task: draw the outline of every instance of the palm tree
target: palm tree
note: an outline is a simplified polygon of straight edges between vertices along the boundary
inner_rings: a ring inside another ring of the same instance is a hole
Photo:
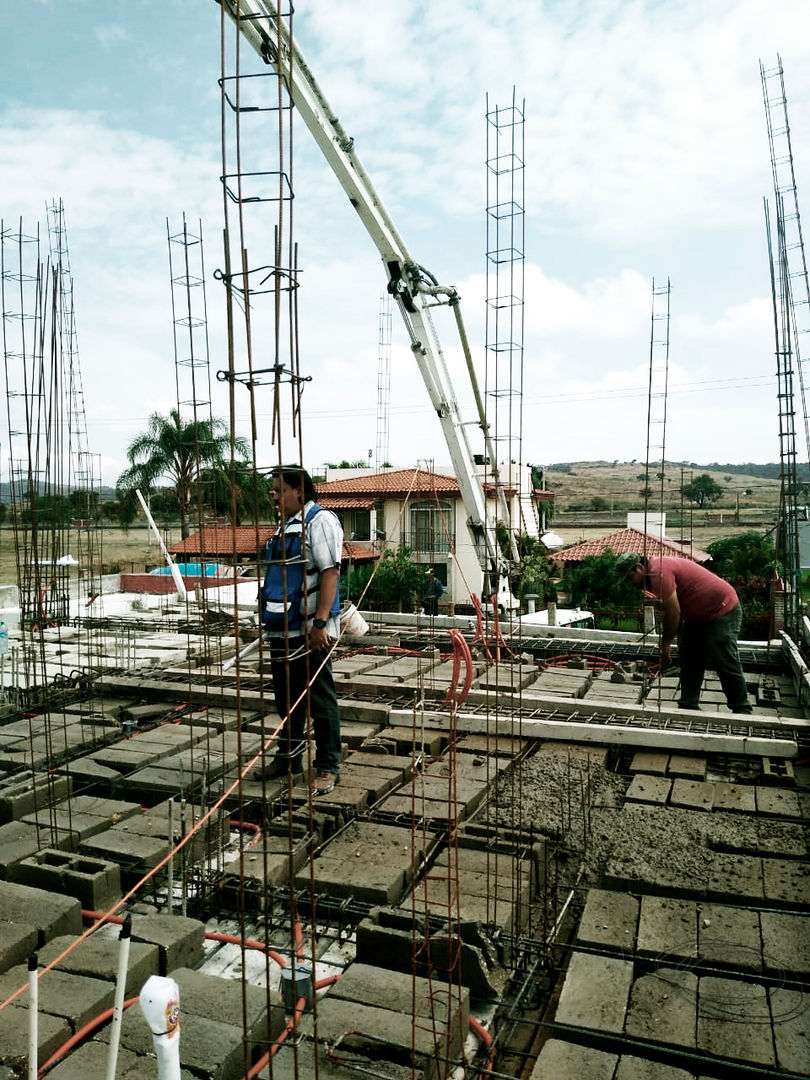
[[[183,422],[177,409],[172,409],[168,417],[155,412],[150,416],[147,431],[137,436],[127,448],[127,457],[131,465],[119,476],[116,487],[120,496],[139,488],[144,492],[149,492],[160,478],[171,480],[180,513],[182,539],[189,535],[188,519],[191,503],[203,470],[210,469],[226,473],[230,462],[231,439],[226,424],[219,419]],[[246,440],[235,436],[233,443],[235,452],[243,458],[248,456],[249,450]]]

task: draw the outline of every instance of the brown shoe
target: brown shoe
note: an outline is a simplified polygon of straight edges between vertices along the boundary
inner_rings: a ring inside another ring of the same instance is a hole
[[[318,772],[313,787],[313,793],[317,796],[329,794],[334,790],[338,782],[338,774],[329,772]]]

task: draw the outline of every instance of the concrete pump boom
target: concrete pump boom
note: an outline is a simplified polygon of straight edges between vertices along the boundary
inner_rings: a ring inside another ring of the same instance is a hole
[[[315,80],[301,52],[271,0],[219,0],[247,42],[283,78],[292,101],[340,183],[379,252],[388,277],[388,290],[396,301],[410,340],[412,351],[443,431],[467,516],[467,522],[484,574],[484,595],[497,592],[499,607],[508,612],[517,606],[509,588],[508,567],[497,542],[495,524],[488,511],[484,489],[478,476],[444,356],[428,308],[442,302],[453,308],[470,377],[498,501],[498,513],[509,529],[512,559],[517,563],[518,553],[504,491],[498,477],[498,468],[462,320],[458,294],[453,286],[441,286],[411,256],[354,150],[353,139],[347,135]]]

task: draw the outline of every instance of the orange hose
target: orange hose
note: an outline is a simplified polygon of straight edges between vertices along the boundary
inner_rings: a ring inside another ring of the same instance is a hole
[[[48,1071],[72,1051],[74,1047],[112,1018],[115,1010],[112,1006],[88,1022],[74,1033],[38,1070],[38,1080]],[[121,1009],[125,1010],[138,1001],[138,995],[124,1001]]]

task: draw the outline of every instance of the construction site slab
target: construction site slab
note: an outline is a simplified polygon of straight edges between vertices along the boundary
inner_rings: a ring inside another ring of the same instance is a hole
[[[633,980],[633,962],[616,958],[578,952],[574,952],[571,957],[561,992],[555,1016],[556,1022],[593,1028],[603,1031],[621,1033],[624,1029],[625,1017],[630,990]]]
[[[558,1039],[550,1039],[544,1044],[528,1080],[547,1080],[550,1076],[558,1080],[582,1080],[586,1077],[590,1080],[613,1080],[618,1060],[616,1055]]]
[[[387,1080],[423,1080],[423,1072],[411,1065],[392,1060],[391,1053],[398,1056],[396,1048],[390,1048],[382,1043],[372,1043],[366,1046],[366,1054],[362,1055],[353,1043],[350,1037],[342,1042],[341,1046],[351,1050],[349,1065],[341,1066],[328,1051],[326,1044],[322,1043],[317,1047],[310,1038],[297,1034],[295,1039],[281,1043],[272,1061],[259,1074],[259,1080],[300,1080],[304,1077],[318,1076],[319,1080],[356,1080],[363,1075],[362,1069],[371,1074],[382,1073]]]
[[[669,797],[670,805],[683,808],[708,812],[712,810],[714,801],[714,787],[712,783],[698,780],[682,779],[673,779]]]
[[[791,789],[757,785],[755,789],[756,795],[756,807],[758,813],[763,815],[792,818],[800,821],[802,814],[797,793]]]
[[[760,933],[760,920],[757,912],[748,908],[727,905],[706,903],[698,908],[698,955],[701,962],[716,968],[727,968],[735,970],[746,970],[758,973],[762,971],[762,947]]]
[[[115,988],[114,984],[54,969],[38,979],[39,1012],[65,1019],[74,1033],[85,1024],[113,1004]],[[4,1000],[22,985],[28,982],[29,975],[26,964],[11,969],[0,977],[0,1001]]]
[[[114,983],[117,977],[120,951],[119,940],[120,929],[116,927],[97,931],[77,944],[73,934],[56,937],[38,952],[41,966],[47,966],[68,949],[70,950],[59,963],[59,970],[73,974],[103,980]],[[130,941],[126,983],[126,996],[137,994],[149,975],[159,974],[159,960],[157,945]]]
[[[754,786],[727,783],[722,781],[714,781],[714,810],[751,814],[756,812],[756,798]]]
[[[730,1060],[764,1065],[770,1067],[775,1066],[775,1055],[767,992],[764,986],[748,981],[706,976],[699,978],[698,993],[698,1044],[702,1050]]]
[[[15,1070],[14,1075],[19,1076],[27,1075],[29,1059],[29,1010],[15,1003],[0,1012],[0,1063]],[[72,1034],[70,1026],[64,1018],[43,1012],[40,1016],[37,1033],[37,1059],[43,1063],[58,1050]]]
[[[625,795],[625,801],[655,805],[665,805],[669,798],[673,780],[662,776],[652,776],[644,774],[636,774],[630,784]]]
[[[759,916],[761,929],[763,966],[766,973],[772,976],[780,976],[785,973],[799,979],[810,980],[810,915],[782,912],[762,911]]]
[[[634,1038],[666,1043],[691,1049],[695,1048],[696,1030],[698,978],[694,973],[683,969],[660,966],[653,973],[640,976],[632,984],[625,1025],[625,1033]]]
[[[782,1070],[794,1073],[799,1077],[810,1076],[810,1036],[808,1028],[807,990],[793,990],[781,987],[768,987],[768,996],[773,1024],[773,1034],[777,1066]]]
[[[165,858],[172,848],[167,840],[112,828],[87,839],[81,843],[80,850],[90,856],[98,858],[108,858],[117,862],[122,870],[139,871],[152,868]]]
[[[810,866],[806,863],[777,859],[763,859],[761,863],[764,896],[767,903],[776,907],[805,908],[810,909]]]
[[[675,778],[697,781],[702,781],[706,779],[707,769],[707,761],[704,757],[682,754],[672,754],[669,759],[668,768],[668,775]]]
[[[670,754],[651,751],[636,751],[632,756],[629,767],[629,773],[634,774],[639,773],[657,776],[666,776]]]
[[[706,880],[705,893],[707,899],[722,903],[732,904],[745,901],[756,904],[761,903],[764,893],[763,860],[757,857],[717,851],[713,851]]]
[[[243,1026],[253,1047],[277,1037],[283,1029],[286,1018],[280,995],[277,991],[270,991],[269,995],[271,1016],[268,1021],[268,993],[265,988],[254,986],[240,980],[223,978],[204,974],[184,966],[172,970],[168,973],[179,984],[182,1024],[187,1014],[218,1021],[237,1027]]]
[[[694,901],[654,896],[643,896],[641,900],[637,944],[637,952],[641,956],[662,960],[696,960],[698,955],[697,942],[697,907]]]
[[[0,885],[0,920],[28,924],[36,928],[39,936],[38,947],[60,934],[80,934],[82,927],[80,902],[74,898],[63,896],[23,885],[2,881]]]
[[[578,944],[630,952],[635,946],[640,906],[639,898],[626,893],[597,889],[589,889],[587,896],[585,906],[578,928],[576,940]]]

